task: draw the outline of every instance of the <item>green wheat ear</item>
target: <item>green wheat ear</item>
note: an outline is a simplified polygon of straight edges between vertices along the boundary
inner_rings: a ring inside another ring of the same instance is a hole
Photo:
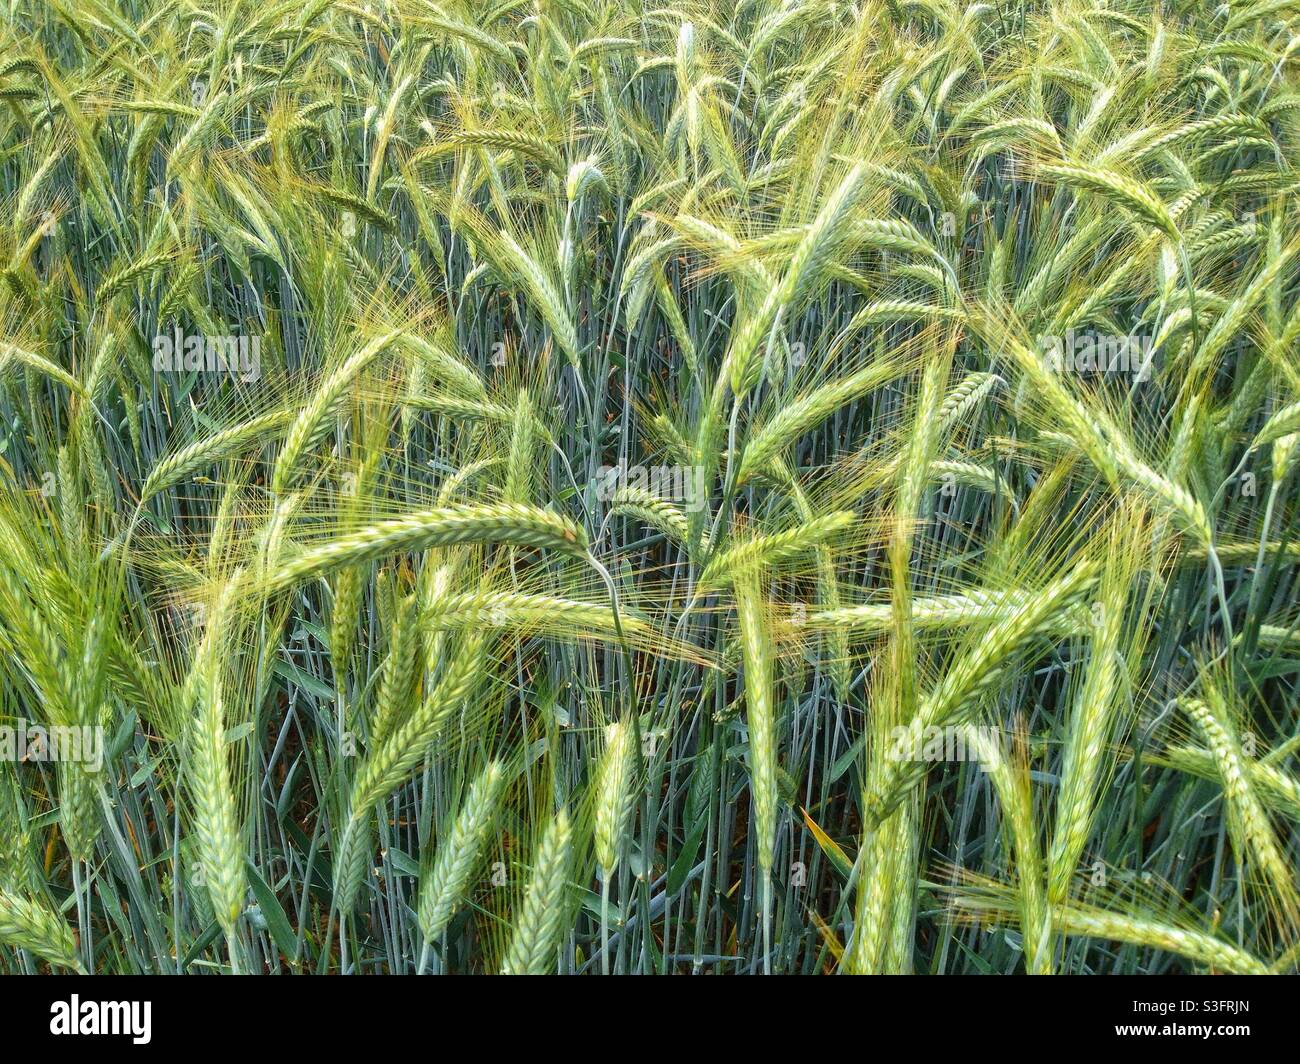
[[[629,833],[636,802],[635,776],[637,755],[633,727],[629,721],[620,721],[609,726],[606,732],[606,744],[597,768],[595,787],[595,818],[594,841],[598,865],[603,879],[609,879],[617,869],[624,841]]]
[[[565,912],[565,901],[572,844],[572,829],[567,813],[561,808],[546,826],[533,855],[532,869],[519,910],[514,918],[514,929],[501,968],[503,975],[537,975],[552,972],[556,964],[556,950]]]
[[[66,923],[52,910],[32,900],[23,898],[4,889],[0,889],[0,941],[13,948],[27,950],[51,963],[78,971],[83,971],[72,934]]]

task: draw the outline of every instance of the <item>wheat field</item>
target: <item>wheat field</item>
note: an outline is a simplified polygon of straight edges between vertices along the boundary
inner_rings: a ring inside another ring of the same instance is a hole
[[[0,0],[0,971],[12,973],[863,974],[1287,973],[1300,966],[1300,538],[1300,2],[680,0]]]

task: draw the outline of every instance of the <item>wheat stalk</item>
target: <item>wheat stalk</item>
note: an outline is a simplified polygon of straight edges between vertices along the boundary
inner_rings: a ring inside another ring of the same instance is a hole
[[[442,836],[432,863],[421,872],[418,911],[420,929],[426,943],[434,941],[444,932],[468,886],[493,822],[507,776],[503,763],[492,761],[487,764],[468,790],[458,813]]]

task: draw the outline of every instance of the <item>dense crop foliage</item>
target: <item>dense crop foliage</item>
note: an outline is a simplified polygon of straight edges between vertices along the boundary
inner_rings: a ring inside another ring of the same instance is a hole
[[[1300,398],[1300,4],[1281,2],[694,0],[658,6],[626,0],[0,0],[0,970],[127,972],[1254,972],[1295,970],[1300,947],[1300,604],[1297,600]]]

